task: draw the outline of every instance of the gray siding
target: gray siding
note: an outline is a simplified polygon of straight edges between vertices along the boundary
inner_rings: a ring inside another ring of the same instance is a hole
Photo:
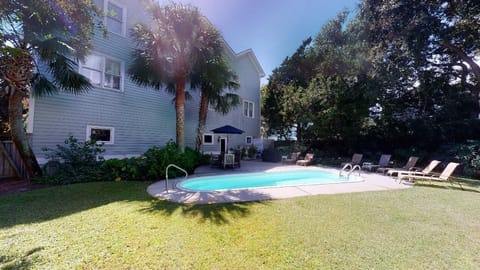
[[[105,156],[123,156],[138,155],[144,152],[153,145],[163,145],[170,140],[175,140],[175,110],[172,102],[173,96],[165,92],[138,86],[131,81],[126,73],[134,46],[133,40],[129,37],[127,28],[127,36],[122,36],[110,33],[106,39],[101,33],[96,35],[93,42],[95,52],[123,61],[125,73],[123,91],[117,91],[98,88],[94,88],[86,94],[77,96],[64,93],[34,99],[32,142],[33,148],[41,163],[44,157],[43,147],[53,148],[58,144],[62,144],[67,137],[72,135],[81,141],[86,140],[87,125],[114,127],[114,144],[105,146],[106,151]],[[233,125],[246,131],[243,135],[229,136],[229,148],[244,144],[246,135],[258,138],[260,130],[260,79],[258,73],[247,55],[232,58],[232,66],[239,76],[241,87],[237,93],[244,98],[255,102],[255,116],[252,120],[243,117],[242,104],[225,116],[209,111],[209,116],[207,122],[207,131],[225,124]],[[185,139],[188,146],[193,147],[195,141],[198,118],[199,96],[198,92],[193,92],[193,99],[187,102],[185,108]],[[131,25],[139,19],[145,18],[141,5],[132,1],[114,1],[127,7],[127,25]],[[217,144],[204,149],[210,151],[220,149]]]
[[[231,60],[232,68],[236,71],[240,82],[240,88],[235,92],[242,98],[242,103],[226,115],[219,114],[213,111],[209,111],[205,130],[205,133],[210,133],[210,130],[227,124],[241,129],[246,132],[240,135],[232,134],[214,134],[214,145],[203,145],[201,149],[205,152],[215,152],[219,151],[220,147],[218,140],[217,140],[219,136],[226,136],[228,139],[228,148],[236,149],[245,146],[245,140],[246,136],[252,136],[252,138],[260,138],[260,77],[253,64],[246,53],[240,57],[236,57]],[[245,99],[254,103],[254,118],[248,118],[243,115],[243,100]]]

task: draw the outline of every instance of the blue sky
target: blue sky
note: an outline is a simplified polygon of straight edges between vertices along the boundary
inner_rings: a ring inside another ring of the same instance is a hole
[[[252,48],[266,74],[261,83],[266,85],[268,77],[273,69],[279,66],[286,56],[293,54],[303,40],[310,36],[314,37],[318,33],[325,22],[333,18],[344,9],[354,10],[359,0],[175,0],[175,2],[187,3],[198,7],[203,14],[221,31],[226,41],[236,53]]]

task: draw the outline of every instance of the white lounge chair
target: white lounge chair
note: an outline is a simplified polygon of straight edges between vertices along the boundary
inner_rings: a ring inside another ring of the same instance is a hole
[[[450,181],[450,177],[453,172],[459,164],[460,163],[450,162],[445,168],[441,174],[439,175],[432,175],[428,176],[422,175],[415,175],[415,172],[411,172],[410,174],[403,174],[399,175],[399,180],[400,182],[405,179],[408,178],[411,182],[415,179],[427,180],[432,181],[440,181],[449,182],[453,184],[451,180]],[[461,184],[457,182],[460,186],[463,190],[463,188]]]
[[[400,176],[402,175],[409,174],[413,174],[419,176],[426,176],[431,175],[433,170],[437,165],[441,163],[440,161],[436,160],[432,160],[429,164],[429,165],[425,167],[422,171],[412,171],[394,170],[390,170],[386,173],[389,175],[391,175],[394,173],[398,173],[398,178],[402,177]]]

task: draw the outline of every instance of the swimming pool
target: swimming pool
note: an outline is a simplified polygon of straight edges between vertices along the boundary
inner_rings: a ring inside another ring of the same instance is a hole
[[[340,183],[355,182],[359,179],[349,179],[345,177],[339,177],[338,173],[320,170],[291,170],[289,171],[279,171],[273,172],[251,173],[223,175],[197,177],[180,182],[177,186],[182,189],[192,191],[214,191],[236,189],[241,189],[267,187],[294,186],[301,185],[323,184]]]

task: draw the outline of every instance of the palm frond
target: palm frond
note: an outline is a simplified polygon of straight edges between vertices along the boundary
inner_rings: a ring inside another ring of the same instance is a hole
[[[68,92],[72,93],[76,95],[85,93],[89,91],[92,87],[90,81],[84,76],[77,72],[77,69],[72,67],[75,65],[75,62],[61,54],[55,54],[49,63],[48,62],[49,69],[54,79],[54,83],[58,84],[62,89]]]
[[[133,60],[128,69],[128,73],[133,82],[139,85],[148,87],[152,87],[158,90],[160,90],[166,80],[165,76],[158,70],[159,68],[154,65],[153,59],[144,54],[142,50],[136,50],[133,55]]]
[[[31,82],[32,90],[32,94],[35,96],[41,96],[52,95],[58,92],[58,89],[55,84],[54,84],[47,78],[42,74],[40,73],[36,73],[33,77]]]

